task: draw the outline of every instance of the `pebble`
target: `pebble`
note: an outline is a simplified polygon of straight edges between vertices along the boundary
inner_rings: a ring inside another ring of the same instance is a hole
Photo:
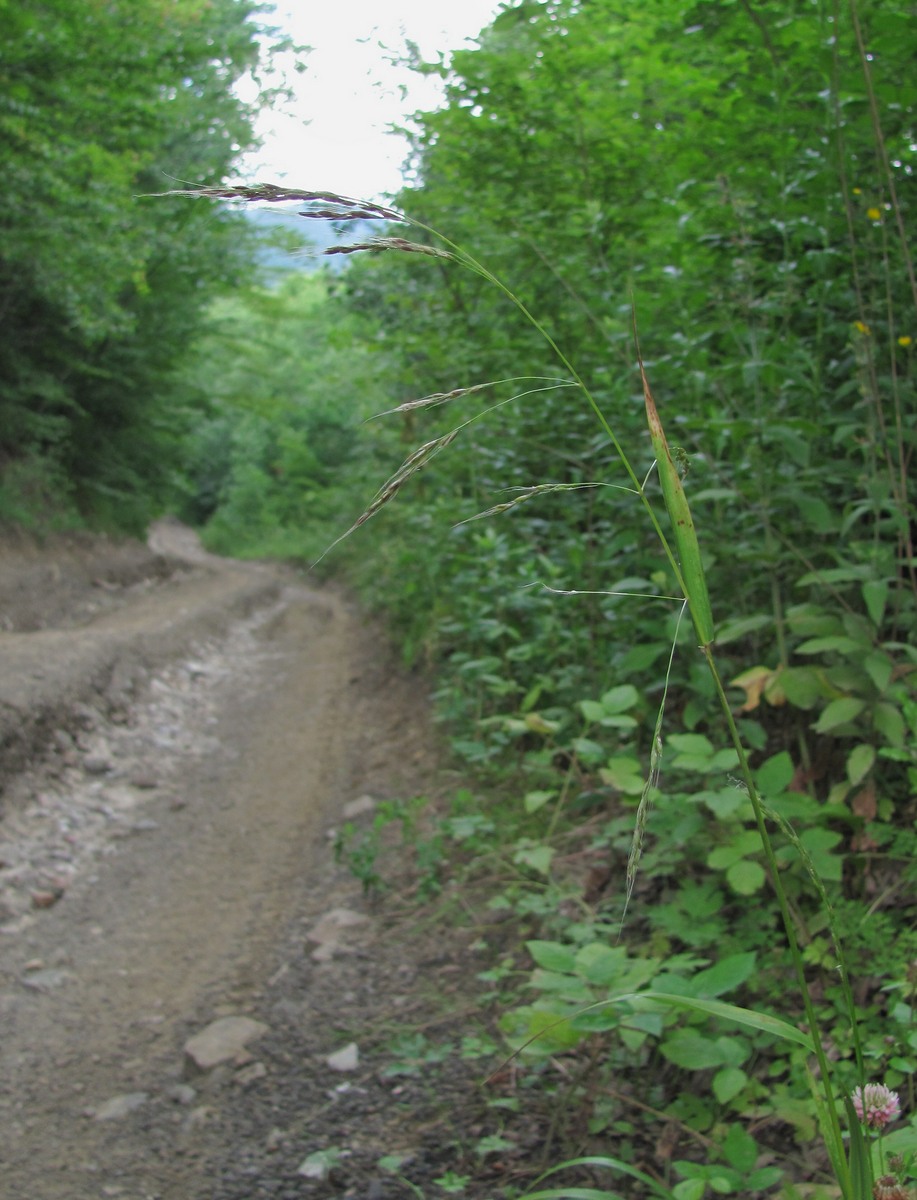
[[[267,1068],[263,1062],[257,1061],[250,1064],[237,1072],[232,1081],[237,1085],[246,1088],[250,1086],[267,1075]]]
[[[93,755],[87,755],[83,760],[83,768],[86,773],[90,775],[104,775],[112,771],[113,767],[111,761],[103,756]]]
[[[187,1041],[184,1048],[186,1057],[194,1067],[201,1071],[207,1071],[221,1063],[233,1060],[244,1051],[247,1044],[269,1032],[268,1026],[249,1017],[236,1016],[219,1018]]]
[[[148,1099],[148,1093],[142,1092],[117,1095],[97,1108],[93,1114],[95,1121],[104,1121],[120,1119],[143,1105]]]
[[[377,803],[374,798],[368,795],[364,795],[344,805],[342,812],[343,817],[349,820],[361,815],[374,811],[377,806]]]
[[[326,1057],[325,1061],[331,1069],[341,1072],[347,1072],[356,1070],[359,1063],[359,1051],[356,1043],[352,1042],[341,1049]]]
[[[336,950],[342,947],[344,930],[367,923],[369,918],[348,908],[335,908],[324,914],[308,933],[308,939],[319,944],[311,956],[315,961],[324,962],[333,959]]]
[[[74,977],[71,973],[65,970],[54,968],[47,968],[30,972],[22,980],[23,985],[32,990],[44,992],[52,990],[62,986],[71,981]]]

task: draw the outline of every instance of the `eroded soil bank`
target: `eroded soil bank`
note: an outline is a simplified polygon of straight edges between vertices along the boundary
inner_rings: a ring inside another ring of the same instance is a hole
[[[345,596],[307,586],[280,568],[244,566],[204,557],[187,532],[174,525],[157,530],[156,553],[98,545],[5,548],[0,593],[5,632],[0,635],[5,783],[0,831],[0,1161],[0,1193],[11,1200],[218,1200],[314,1196],[396,1196],[413,1194],[379,1159],[397,1154],[420,1186],[449,1170],[456,1141],[481,1104],[474,1066],[445,1086],[417,1072],[386,1074],[377,1053],[404,1029],[461,1022],[474,1029],[475,1007],[462,993],[475,968],[476,915],[448,934],[416,925],[412,910],[375,912],[350,873],[334,862],[333,839],[343,820],[369,821],[378,803],[435,789],[437,776],[424,683],[397,670],[379,632]],[[202,1067],[188,1052],[187,1041],[226,1017],[250,1019],[247,1038]]]

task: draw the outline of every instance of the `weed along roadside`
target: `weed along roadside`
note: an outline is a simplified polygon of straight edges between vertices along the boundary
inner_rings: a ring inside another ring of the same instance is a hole
[[[657,1194],[700,1198],[707,1190],[765,1192],[782,1183],[787,1172],[774,1148],[753,1136],[748,1119],[730,1119],[729,1106],[741,1095],[754,1096],[761,1082],[746,1067],[760,1057],[788,1084],[809,1083],[809,1104],[798,1107],[822,1139],[825,1168],[847,1200],[870,1195],[878,1175],[892,1188],[902,1187],[909,1158],[895,1154],[891,1172],[885,1163],[884,1126],[901,1111],[898,1094],[867,1080],[863,1016],[854,996],[838,915],[823,878],[837,878],[841,860],[830,853],[842,838],[829,827],[797,833],[792,817],[805,810],[805,795],[793,789],[795,766],[786,750],[770,756],[753,770],[749,751],[762,748],[761,729],[743,730],[736,719],[719,664],[703,560],[681,477],[687,461],[673,458],[641,361],[640,368],[655,464],[674,538],[671,546],[650,499],[651,470],[642,483],[595,397],[537,318],[489,270],[449,240],[437,253],[493,283],[546,340],[570,376],[537,391],[571,386],[583,393],[620,461],[634,497],[645,510],[698,638],[730,745],[718,751],[704,733],[671,733],[667,743],[678,751],[672,766],[707,774],[706,789],[681,797],[674,837],[656,844],[681,851],[700,831],[699,808],[704,805],[731,834],[707,856],[708,869],[725,869],[725,883],[739,898],[756,897],[766,885],[774,897],[770,946],[736,937],[738,921],[722,922],[736,951],[709,957],[690,953],[696,938],[682,935],[686,950],[676,953],[636,954],[611,936],[610,913],[599,908],[561,922],[562,940],[528,939],[524,945],[535,966],[526,983],[541,999],[511,1007],[501,1020],[515,1063],[557,1064],[559,1055],[582,1061],[571,1101],[591,1134],[605,1132],[601,1119],[592,1127],[589,1093],[608,1087],[602,1071],[616,1052],[596,1054],[597,1035],[615,1033],[624,1064],[641,1068],[647,1051],[676,1068],[707,1075],[712,1105],[682,1090],[670,1098],[662,1081],[660,1102],[642,1109],[672,1122],[706,1148],[705,1160],[677,1159],[670,1164],[680,1182],[645,1171],[637,1147],[626,1157],[596,1151],[547,1166],[541,1179],[577,1169],[633,1178]],[[633,896],[644,854],[650,807],[665,807],[659,784],[669,683],[668,672],[652,735],[650,772],[641,783],[637,760],[611,758],[597,772],[599,782],[639,797],[634,815],[612,819],[618,844],[630,825],[626,897]],[[584,802],[577,785],[590,784],[590,758],[602,763],[607,753],[599,742],[580,736],[571,742],[572,753],[535,762],[564,770],[562,787],[526,792],[523,807],[528,817],[549,806],[554,810],[548,833],[580,840],[583,828],[558,823],[563,804]],[[525,871],[535,876],[544,897],[557,885],[554,840],[525,835],[490,852],[521,870],[522,878],[497,901],[528,916],[543,916],[537,932],[549,932],[553,923],[527,893]],[[336,846],[369,892],[381,887],[377,863],[382,831],[394,823],[413,841],[415,824],[404,807],[381,812],[363,838],[346,827]],[[325,217],[411,221],[393,210],[341,198],[255,187],[204,193],[248,200],[298,200]],[[413,450],[348,530],[355,533],[478,419],[473,416]],[[804,951],[812,936],[794,913],[807,889],[838,976],[829,1005],[817,1005]],[[623,685],[578,706],[588,723],[617,730],[639,728],[637,689]],[[783,938],[795,976],[794,1000],[777,1007],[789,1020],[765,1007],[769,990],[748,988],[762,958],[779,958]],[[443,836],[460,828],[468,838],[496,828],[491,820],[476,822],[455,818],[423,844],[425,858],[434,861]],[[713,919],[727,908],[723,891],[708,879],[693,884],[696,896]],[[522,729],[537,737],[559,733],[561,725],[523,703]],[[405,403],[393,411],[404,414],[461,400],[483,385]],[[355,246],[427,255],[431,248],[398,237]],[[849,1069],[831,1067],[828,1056],[839,1022],[849,1049]],[[553,486],[541,483],[480,517],[508,511]],[[885,1098],[882,1118],[868,1119],[863,1102],[867,1087]],[[840,698],[845,718],[857,715],[862,702]],[[554,1186],[528,1194],[561,1197],[570,1189]],[[833,729],[830,703],[820,718],[821,728]],[[724,1000],[742,989],[754,1004]],[[728,776],[728,787],[710,788],[718,772]],[[677,623],[668,662],[670,671],[679,637]],[[695,917],[694,904],[681,902],[687,920]],[[509,399],[522,400],[534,389],[524,388]],[[617,848],[606,828],[605,850]],[[630,787],[614,774],[621,765]],[[626,903],[617,932],[625,930]],[[435,886],[435,870],[424,886]]]
[[[632,498],[635,521],[642,512],[664,568],[610,590],[544,588],[561,596],[633,598],[658,604],[670,642],[649,642],[647,664],[666,656],[663,683],[648,692],[623,683],[565,709],[541,703],[551,686],[543,679],[521,697],[506,666],[525,659],[522,641],[498,655],[468,655],[458,668],[470,680],[483,677],[517,712],[474,715],[473,726],[519,748],[514,767],[458,741],[492,791],[484,805],[464,788],[447,814],[417,822],[423,803],[387,805],[362,832],[346,824],[335,846],[369,895],[383,892],[382,847],[394,833],[417,854],[419,894],[488,879],[499,884],[488,903],[507,914],[517,936],[483,978],[500,982],[498,1024],[509,1052],[496,1073],[510,1072],[520,1094],[491,1101],[509,1114],[543,1112],[545,1154],[523,1194],[532,1198],[619,1194],[601,1189],[633,1180],[648,1194],[695,1200],[707,1194],[794,1192],[809,1175],[828,1177],[844,1200],[866,1200],[876,1188],[906,1191],[915,1160],[912,1129],[885,1130],[901,1113],[900,1094],[872,1076],[877,1068],[896,1083],[910,1079],[910,1059],[876,1051],[877,1043],[905,1049],[911,1004],[876,1007],[876,966],[864,952],[870,908],[844,882],[845,801],[877,762],[875,747],[855,745],[829,792],[805,786],[812,752],[803,739],[786,749],[767,722],[746,718],[762,706],[812,708],[798,688],[827,686],[815,734],[846,728],[864,709],[848,666],[732,675],[728,645],[762,622],[730,618],[715,630],[704,559],[683,481],[691,460],[671,450],[642,359],[637,358],[654,461],[641,480],[602,405],[545,326],[497,277],[456,243],[393,209],[336,196],[260,186],[182,192],[248,201],[297,200],[314,217],[406,224],[446,248],[389,236],[348,248],[442,258],[493,285],[544,340],[566,374],[561,379],[521,378],[434,393],[391,410],[412,422],[418,410],[452,408],[481,391],[513,390],[413,449],[332,549],[379,513],[438,458],[504,406],[569,387],[582,394],[625,478],[513,488],[509,499],[469,519],[489,521],[547,494],[612,489]],[[781,627],[815,633],[796,653],[834,652],[847,661],[867,650],[873,673],[889,685],[902,647],[878,633],[891,585],[863,574],[815,570],[807,582],[858,581],[867,616],[844,601],[845,618],[808,604],[781,614]],[[907,683],[887,710],[885,758],[906,763],[905,712],[917,712]],[[677,655],[688,657],[695,698],[673,671]],[[906,960],[884,990],[911,992]],[[499,642],[503,630],[494,618],[480,626],[483,644]],[[599,867],[595,889],[584,887],[572,865]],[[442,853],[450,843],[469,854],[461,872]],[[914,592],[900,578],[895,596],[913,612]],[[509,1116],[499,1153],[518,1151]],[[600,896],[614,876],[626,880],[622,895]],[[898,1036],[883,1034],[879,1012],[899,1022]],[[653,1123],[668,1131],[669,1142],[649,1144]],[[850,972],[851,957],[868,966],[863,984]],[[683,709],[681,730],[669,732],[675,707]],[[637,1077],[651,1084],[639,1097],[631,1094]]]

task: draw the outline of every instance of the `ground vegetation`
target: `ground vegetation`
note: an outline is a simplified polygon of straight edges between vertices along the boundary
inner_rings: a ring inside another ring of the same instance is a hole
[[[491,975],[505,1036],[539,1096],[550,1096],[590,1186],[645,1163],[646,1114],[672,1133],[654,1168],[676,1198],[793,1190],[832,1171],[812,1139],[825,1114],[806,1087],[807,1047],[783,1041],[765,1021],[742,1028],[710,1017],[719,999],[811,1028],[802,1000],[815,1004],[838,1098],[875,1080],[912,1097],[913,929],[915,566],[908,476],[914,444],[913,347],[916,296],[910,249],[914,96],[908,16],[898,4],[644,5],[552,0],[507,7],[473,49],[456,54],[446,75],[447,105],[418,119],[413,184],[397,200],[413,228],[390,228],[333,290],[328,310],[360,321],[392,414],[388,431],[362,433],[367,454],[390,454],[375,499],[344,470],[336,478],[358,530],[334,552],[391,620],[410,660],[437,664],[440,714],[473,784],[421,843],[432,889],[449,846],[501,884],[494,902],[521,922],[520,941]],[[642,491],[665,514],[653,471],[660,445],[648,436],[635,336],[697,528],[729,703],[772,823],[773,857],[762,851],[753,807],[694,625],[680,616],[678,564],[666,560],[634,494]],[[790,958],[769,893],[779,885],[802,961],[803,995],[787,998]],[[608,996],[650,989],[691,1000],[682,1009],[608,1006]],[[341,844],[370,889],[380,886],[373,835]],[[853,991],[837,975],[837,942],[847,949]],[[621,464],[622,444],[643,483],[638,489]],[[639,1114],[621,1095],[641,1079]],[[913,1135],[906,1129],[885,1141],[905,1149]]]

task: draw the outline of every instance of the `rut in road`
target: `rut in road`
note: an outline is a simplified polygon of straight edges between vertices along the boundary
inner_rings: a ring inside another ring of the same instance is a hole
[[[190,1073],[182,1052],[185,1040],[217,1016],[257,1014],[289,950],[291,928],[329,902],[321,867],[330,857],[327,829],[360,791],[394,795],[425,760],[423,695],[392,668],[376,631],[345,598],[289,584],[273,608],[234,627],[199,680],[190,671],[185,742],[170,751],[147,747],[170,781],[143,800],[143,821],[130,826],[75,878],[60,903],[32,915],[0,941],[0,1023],[4,1067],[0,1076],[0,1195],[13,1200],[82,1200],[109,1197],[197,1200],[218,1196],[211,1165],[238,1152],[222,1116],[223,1097],[231,1093],[225,1073],[203,1077]],[[294,1184],[278,1195],[302,1195]]]

